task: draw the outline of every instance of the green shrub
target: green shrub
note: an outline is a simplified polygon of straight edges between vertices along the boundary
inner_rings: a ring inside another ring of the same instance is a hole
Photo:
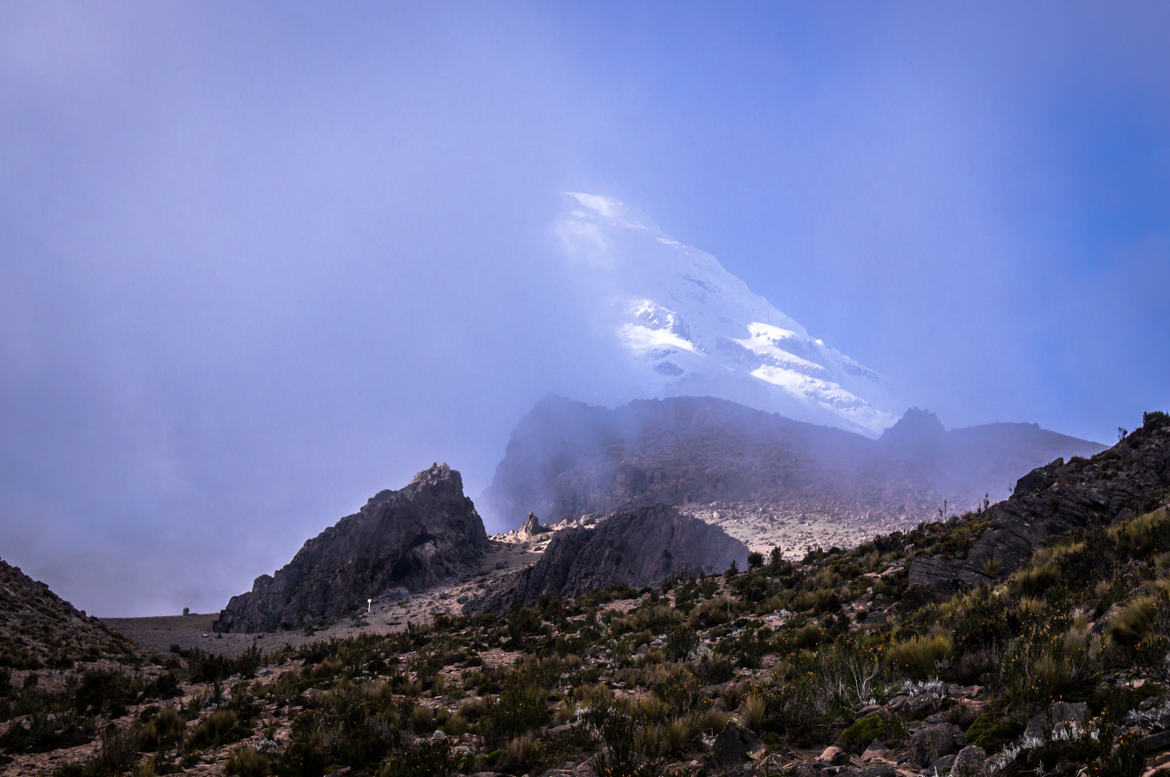
[[[1019,721],[1005,715],[1002,710],[989,709],[979,715],[966,730],[966,738],[970,744],[983,748],[987,753],[992,754],[998,752],[1004,745],[1013,740],[1024,731]]]
[[[1151,411],[1143,413],[1143,429],[1150,429],[1170,425],[1170,415],[1162,411]]]
[[[1130,558],[1145,558],[1158,551],[1170,549],[1170,512],[1165,507],[1127,521],[1112,529],[1119,552]]]
[[[1016,573],[1013,580],[1016,588],[1021,594],[1032,596],[1042,595],[1059,582],[1061,578],[1060,571],[1054,563],[1046,563],[1028,566]]]
[[[160,749],[165,746],[179,742],[184,734],[186,726],[186,721],[174,707],[168,706],[161,710],[152,718],[146,721],[138,732],[138,738],[139,748],[147,751]]]
[[[217,710],[210,715],[191,732],[186,743],[188,749],[195,750],[218,747],[253,734],[251,728],[241,725],[235,713],[229,710]]]
[[[287,744],[276,764],[275,773],[281,777],[321,777],[327,764],[322,717],[318,712],[310,710],[297,716],[293,723],[291,735]]]
[[[814,647],[823,640],[824,635],[820,627],[816,622],[812,622],[805,625],[796,630],[793,640],[796,647],[802,649]]]
[[[99,747],[95,753],[83,764],[68,764],[56,773],[62,776],[66,775],[80,777],[113,777],[124,774],[134,765],[138,758],[137,741],[135,734],[128,728],[118,728],[111,724],[102,734]]]
[[[242,777],[267,777],[270,767],[269,757],[250,746],[245,745],[233,749],[226,762],[226,774]]]
[[[71,711],[55,714],[42,709],[32,711],[23,725],[19,723],[11,724],[0,738],[0,746],[11,752],[22,753],[40,753],[79,745],[90,741],[94,732],[91,722]]]
[[[927,679],[935,673],[939,662],[949,659],[953,652],[952,640],[943,634],[923,637],[916,636],[895,643],[887,650],[887,659],[892,665],[905,671],[914,679]]]
[[[858,719],[843,731],[839,740],[841,745],[845,750],[855,753],[861,753],[875,740],[879,739],[891,745],[896,745],[905,735],[905,726],[895,717],[876,714]]]
[[[505,684],[498,698],[487,703],[484,715],[478,723],[479,732],[490,749],[504,747],[512,739],[542,724],[550,716],[544,689],[526,682],[520,676],[512,676]]]
[[[604,745],[597,759],[596,772],[607,777],[659,777],[662,773],[662,767],[658,762],[647,759],[646,754],[639,749],[641,727],[631,717],[611,708],[596,710],[590,717],[590,722],[599,735]]]
[[[378,777],[449,777],[459,772],[468,771],[469,765],[452,753],[449,744],[444,740],[424,740],[414,746],[392,754],[386,764],[378,773]]]
[[[78,711],[96,714],[105,713],[113,717],[119,717],[125,713],[127,705],[136,701],[139,695],[133,678],[122,671],[86,670],[73,691],[74,702]]]
[[[1157,604],[1154,598],[1150,596],[1139,596],[1117,611],[1111,619],[1109,626],[1109,635],[1118,643],[1124,646],[1131,647],[1136,645],[1150,632],[1157,609]]]

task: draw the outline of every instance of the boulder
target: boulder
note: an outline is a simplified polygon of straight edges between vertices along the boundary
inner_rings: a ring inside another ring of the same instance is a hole
[[[721,766],[733,766],[748,760],[749,754],[759,746],[759,741],[752,732],[733,720],[730,720],[716,737],[712,749],[712,758],[715,763]]]
[[[951,777],[984,777],[989,772],[986,765],[987,753],[981,748],[973,745],[969,745],[960,750],[951,766]]]
[[[949,723],[943,722],[923,724],[911,736],[909,741],[910,757],[913,763],[921,767],[927,767],[931,766],[944,756],[956,753],[963,737],[958,728]]]
[[[1053,702],[1047,711],[1036,715],[1029,719],[1026,725],[1024,737],[1030,740],[1048,740],[1054,732],[1061,730],[1074,735],[1079,735],[1083,730],[1088,718],[1088,709],[1086,703]]]
[[[748,553],[747,547],[718,528],[682,514],[668,506],[659,505],[612,514],[594,528],[575,528],[558,531],[537,563],[502,582],[500,587],[468,605],[470,611],[500,611],[537,602],[544,596],[574,597],[588,591],[621,584],[639,588],[655,584],[675,575],[724,572],[733,561],[743,567]]]

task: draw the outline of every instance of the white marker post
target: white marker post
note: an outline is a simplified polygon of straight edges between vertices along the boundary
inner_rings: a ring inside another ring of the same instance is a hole
[[[372,609],[372,598],[368,598],[367,601],[367,614],[371,613]]]

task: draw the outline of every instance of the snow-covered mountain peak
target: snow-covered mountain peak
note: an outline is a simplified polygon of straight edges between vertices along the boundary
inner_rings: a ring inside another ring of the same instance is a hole
[[[615,344],[634,364],[641,392],[659,396],[698,394],[718,396],[802,420],[832,425],[876,435],[895,421],[882,378],[809,334],[801,325],[750,290],[742,280],[726,270],[714,256],[671,239],[648,219],[618,200],[600,195],[570,192],[570,207],[555,228],[570,265],[578,268],[582,281],[597,292],[605,329],[615,338]]]

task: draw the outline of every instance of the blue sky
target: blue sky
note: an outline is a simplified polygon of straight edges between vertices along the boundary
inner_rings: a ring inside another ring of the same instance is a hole
[[[992,3],[962,9],[936,4],[612,3],[296,5],[219,3],[74,5],[14,2],[0,5],[0,442],[0,553],[94,613],[114,615],[216,609],[331,521],[439,459],[462,470],[472,495],[485,486],[515,420],[545,392],[602,400],[617,392],[604,351],[586,335],[549,233],[567,190],[607,193],[649,214],[671,236],[707,251],[809,331],[888,377],[904,404],[934,408],[948,427],[1016,419],[1107,442],[1148,409],[1170,407],[1170,61],[1162,49],[1170,18],[1166,4]]]

